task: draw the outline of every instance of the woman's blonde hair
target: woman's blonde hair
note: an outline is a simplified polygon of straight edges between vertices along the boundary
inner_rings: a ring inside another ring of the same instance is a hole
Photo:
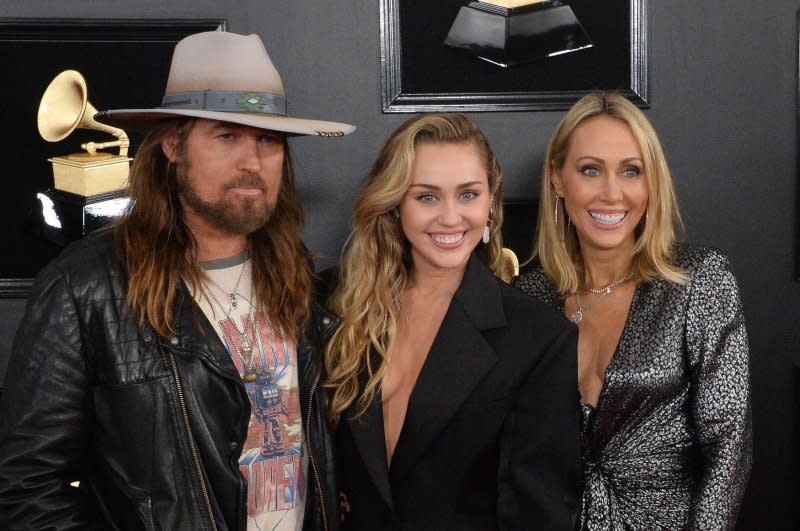
[[[325,385],[329,392],[329,419],[335,423],[352,402],[357,401],[357,415],[363,413],[378,391],[385,372],[389,346],[395,334],[401,294],[406,285],[411,264],[410,248],[397,215],[397,208],[411,184],[416,147],[424,143],[470,143],[475,145],[485,164],[492,203],[490,210],[490,239],[488,244],[478,243],[476,255],[496,274],[501,267],[502,177],[501,169],[485,137],[473,121],[459,113],[422,114],[405,122],[387,140],[373,166],[355,203],[352,219],[353,228],[346,242],[340,270],[338,287],[332,298],[332,308],[343,320],[328,345],[324,362],[327,376]],[[360,394],[359,377],[366,377],[366,384]]]
[[[676,229],[683,229],[670,172],[660,143],[653,127],[641,111],[622,95],[611,93],[593,93],[582,97],[566,114],[557,127],[548,145],[544,158],[539,207],[537,234],[532,258],[537,257],[547,275],[552,279],[560,294],[565,295],[584,289],[584,267],[579,243],[575,229],[570,223],[563,201],[559,200],[552,183],[553,174],[563,168],[574,131],[587,120],[599,116],[607,116],[625,121],[642,152],[644,170],[647,180],[649,198],[645,213],[635,230],[635,242],[633,250],[632,271],[636,280],[648,280],[660,277],[678,283],[686,282],[686,274],[672,263],[672,254],[676,238]]]

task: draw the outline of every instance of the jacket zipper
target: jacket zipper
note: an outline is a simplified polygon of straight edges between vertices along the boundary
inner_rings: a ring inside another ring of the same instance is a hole
[[[198,453],[194,439],[191,430],[188,413],[182,386],[176,363],[174,353],[169,354],[173,373],[176,383],[178,398],[185,427],[197,475],[210,521],[213,530],[217,531],[217,527],[211,505],[207,487],[204,481]]]
[[[327,517],[325,507],[324,494],[322,488],[318,469],[314,457],[309,433],[311,424],[311,411],[314,395],[318,386],[320,378],[318,373],[311,387],[311,391],[309,395],[306,422],[306,441],[308,448],[309,460],[311,464],[314,477],[319,494],[321,514],[323,525],[323,530],[328,531]]]

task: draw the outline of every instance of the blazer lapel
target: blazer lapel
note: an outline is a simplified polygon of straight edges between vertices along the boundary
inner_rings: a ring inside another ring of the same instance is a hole
[[[367,470],[377,490],[389,507],[393,509],[392,497],[387,465],[386,447],[383,424],[382,407],[378,389],[378,394],[372,401],[364,413],[356,418],[352,418],[357,410],[353,404],[344,412],[353,438]],[[363,390],[364,381],[361,386]]]
[[[497,362],[496,353],[485,340],[480,331],[504,326],[506,322],[503,310],[501,293],[496,279],[481,261],[472,256],[467,266],[463,280],[452,301],[411,394],[403,427],[393,456],[390,474],[393,479],[402,477],[413,465],[415,461],[435,439],[475,387]]]

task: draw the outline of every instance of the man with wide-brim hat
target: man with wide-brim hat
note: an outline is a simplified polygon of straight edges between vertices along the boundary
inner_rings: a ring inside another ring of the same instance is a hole
[[[72,244],[37,276],[12,352],[0,412],[0,528],[207,529],[338,529],[339,515],[331,443],[322,411],[319,355],[337,321],[313,300],[309,255],[301,244],[302,213],[294,188],[286,137],[296,135],[343,136],[355,130],[352,125],[290,116],[282,82],[259,37],[211,31],[186,37],[176,45],[164,98],[157,108],[112,110],[98,113],[96,120],[149,131],[137,150],[130,177],[131,208],[115,225]]]
[[[226,32],[212,31],[190,36],[179,42],[175,48],[164,97],[159,107],[151,109],[122,109],[99,112],[96,118],[101,121],[123,126],[142,121],[153,121],[183,116],[223,121],[283,132],[296,135],[344,136],[356,128],[348,124],[294,117],[287,115],[287,99],[280,75],[272,63],[260,38],[256,35],[244,36]]]

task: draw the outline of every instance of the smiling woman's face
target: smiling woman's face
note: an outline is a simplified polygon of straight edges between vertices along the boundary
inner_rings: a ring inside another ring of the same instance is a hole
[[[462,272],[470,255],[480,240],[488,219],[491,201],[486,167],[474,142],[456,143],[422,143],[416,147],[411,184],[398,207],[403,232],[410,243],[413,266],[417,271],[426,270]]]
[[[645,212],[649,198],[648,185],[641,150],[628,125],[620,119],[602,115],[588,119],[574,130],[563,166],[552,173],[552,183],[556,191],[563,199],[566,210],[574,226],[583,251],[613,251],[628,252],[633,248],[635,241],[634,230]]]

